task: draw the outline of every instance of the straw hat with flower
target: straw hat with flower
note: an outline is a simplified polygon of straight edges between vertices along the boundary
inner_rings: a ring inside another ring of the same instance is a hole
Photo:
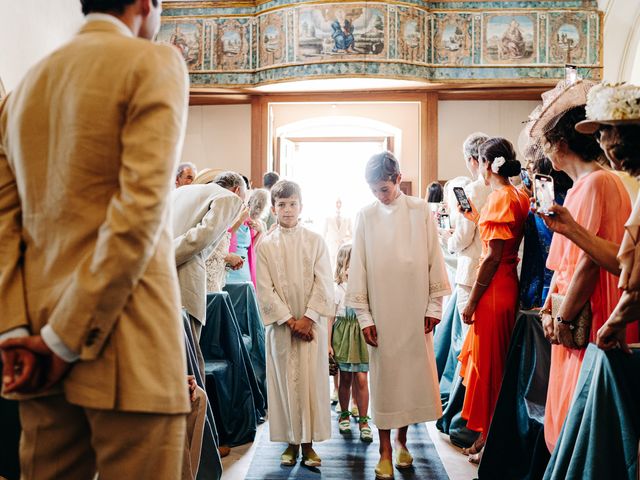
[[[596,132],[601,125],[613,125],[640,124],[640,87],[629,84],[613,84],[603,83],[593,87],[588,94],[586,108],[586,115],[587,119],[576,124],[576,130],[581,133],[592,134]]]

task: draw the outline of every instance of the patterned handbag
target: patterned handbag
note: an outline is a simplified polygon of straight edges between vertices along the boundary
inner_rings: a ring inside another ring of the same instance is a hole
[[[590,340],[590,335],[592,323],[592,313],[590,301],[587,302],[574,319],[570,327],[572,334],[573,343],[571,345],[563,344],[567,347],[577,349],[581,349],[586,348]],[[553,293],[552,296],[552,315],[555,321],[561,306],[564,300],[564,295],[557,294]]]

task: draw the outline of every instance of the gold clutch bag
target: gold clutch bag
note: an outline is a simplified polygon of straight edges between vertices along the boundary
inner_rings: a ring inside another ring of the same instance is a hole
[[[570,326],[572,334],[573,344],[569,345],[563,344],[567,347],[572,348],[586,348],[590,340],[590,334],[592,322],[592,314],[590,302],[588,300],[584,306],[573,320]],[[564,295],[557,294],[553,293],[552,296],[552,315],[555,321],[561,306],[564,301]]]

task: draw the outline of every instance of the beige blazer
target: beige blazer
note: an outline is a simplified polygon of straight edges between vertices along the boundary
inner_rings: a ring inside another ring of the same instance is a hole
[[[184,133],[188,90],[185,64],[175,48],[125,36],[109,22],[88,22],[73,40],[35,66],[0,108],[0,316],[0,334],[22,325],[35,334],[47,323],[67,346],[81,356],[64,382],[66,397],[72,403],[91,408],[149,412],[183,413],[189,411],[183,332],[168,199]]]
[[[206,261],[241,210],[243,203],[239,196],[213,183],[201,185],[190,185],[177,188],[172,194],[174,243],[177,269],[180,286],[182,305],[189,313],[204,325],[206,306]]]

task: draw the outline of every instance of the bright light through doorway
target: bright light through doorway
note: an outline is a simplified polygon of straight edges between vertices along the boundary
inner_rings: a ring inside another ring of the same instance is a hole
[[[342,217],[354,219],[358,210],[374,200],[364,178],[365,165],[371,156],[386,149],[384,141],[322,142],[305,141],[294,144],[281,158],[281,170],[284,176],[299,183],[303,193],[303,205],[302,218],[306,227],[323,234],[326,219],[335,215],[337,198],[342,199]]]

